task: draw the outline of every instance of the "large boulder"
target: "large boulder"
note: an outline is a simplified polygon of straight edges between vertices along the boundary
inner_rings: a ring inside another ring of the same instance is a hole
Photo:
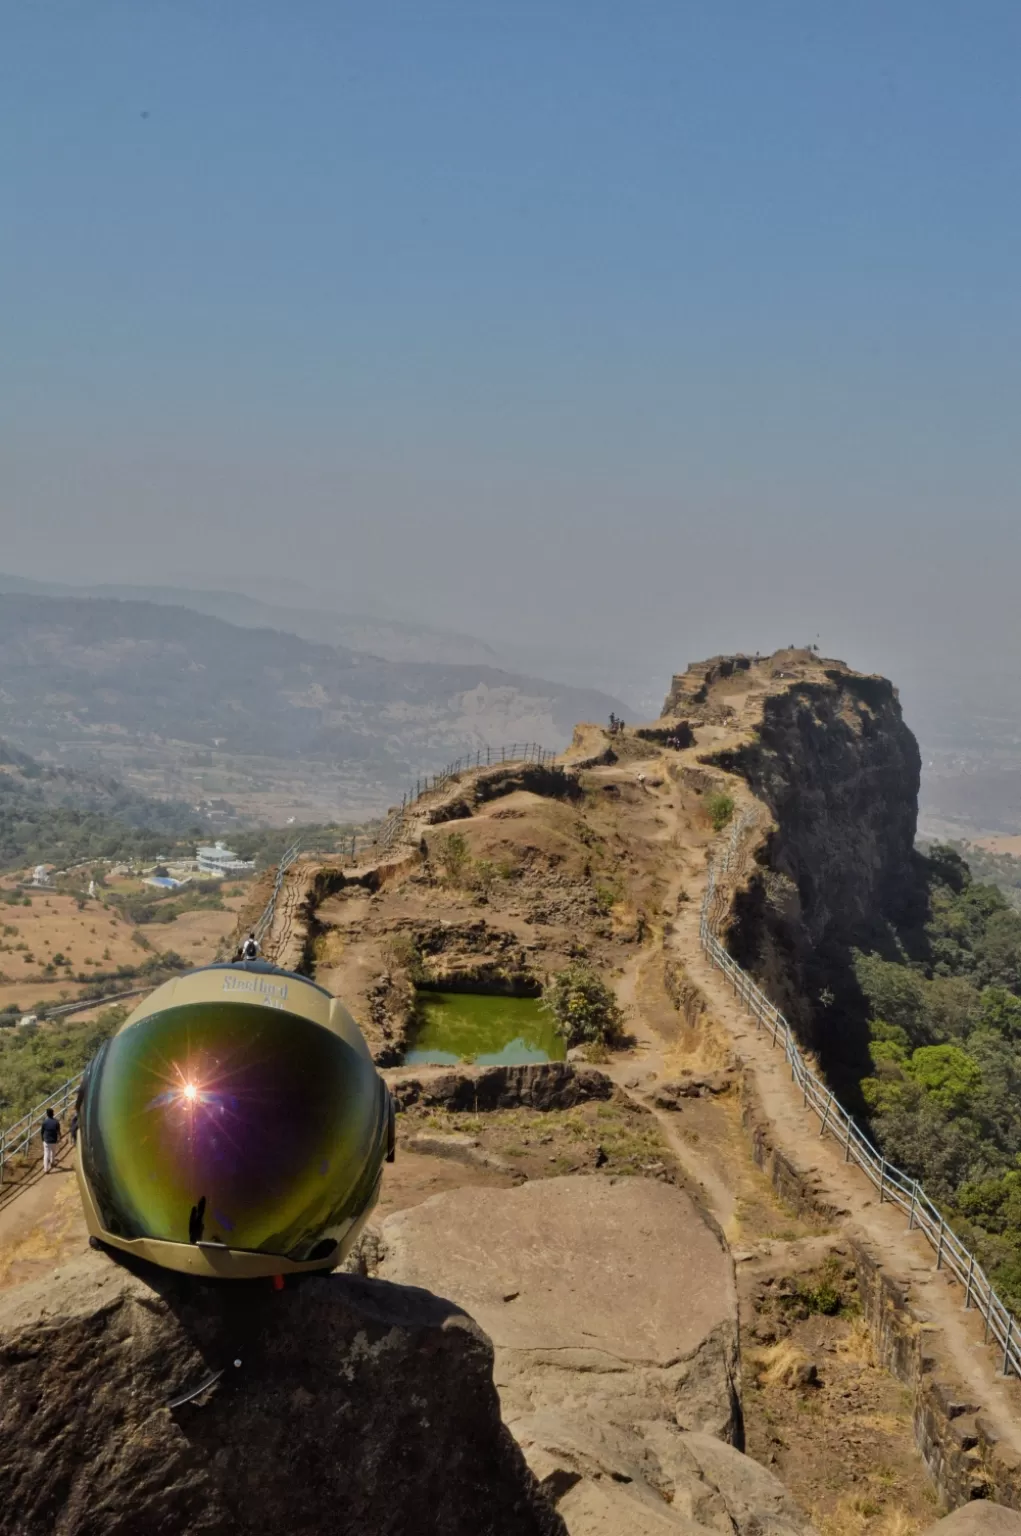
[[[978,1500],[961,1507],[929,1528],[924,1536],[1021,1536],[1021,1513],[995,1503]]]
[[[7,1536],[50,1530],[60,1536],[173,1536],[281,1531],[297,1536],[323,1531],[369,1536],[562,1536],[564,1529],[500,1419],[490,1344],[476,1324],[452,1303],[424,1292],[355,1276],[310,1277],[278,1294],[267,1284],[199,1283],[153,1270],[134,1273],[103,1255],[89,1254],[49,1279],[0,1296],[0,1530]]]
[[[572,1536],[727,1530],[757,1536],[795,1536],[806,1528],[777,1479],[740,1453],[741,1419],[737,1388],[737,1307],[732,1261],[723,1240],[684,1190],[650,1179],[573,1176],[530,1183],[516,1189],[462,1187],[390,1216],[381,1227],[380,1273],[406,1284],[422,1285],[449,1296],[480,1322],[494,1342],[503,1416]]]

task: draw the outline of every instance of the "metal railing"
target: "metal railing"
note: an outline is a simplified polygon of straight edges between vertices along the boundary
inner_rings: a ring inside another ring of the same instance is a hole
[[[965,1310],[976,1309],[985,1321],[985,1341],[994,1343],[1000,1355],[1002,1374],[1021,1376],[1021,1326],[1001,1300],[976,1259],[919,1184],[888,1162],[804,1059],[790,1024],[743,969],[733,960],[716,934],[729,903],[729,896],[717,886],[717,860],[712,861],[701,911],[700,942],[712,966],[721,970],[756,1023],[757,1030],[767,1032],[774,1047],[781,1048],[790,1067],[792,1082],[802,1090],[804,1107],[812,1109],[820,1121],[819,1136],[830,1135],[843,1149],[845,1162],[859,1166],[878,1193],[880,1202],[897,1206],[907,1214],[909,1230],[919,1230],[935,1253],[937,1270],[948,1270],[963,1286]],[[729,871],[735,862],[742,834],[753,818],[746,815],[736,821],[719,861],[720,873]]]
[[[253,930],[254,936],[260,944],[271,926],[274,918],[276,906],[286,873],[300,853],[302,844],[299,838],[286,849],[280,860],[271,893],[263,910]]]
[[[534,763],[541,766],[552,764],[558,753],[535,743],[513,744],[509,750],[505,746],[480,748],[457,759],[437,774],[416,780],[414,788],[405,793],[400,806],[391,811],[378,830],[373,842],[376,847],[387,850],[399,841],[407,814],[411,807],[426,794],[442,788],[462,773],[486,767],[512,763]]]
[[[39,1130],[47,1109],[52,1108],[56,1111],[58,1119],[66,1116],[75,1099],[84,1074],[79,1072],[55,1089],[33,1109],[12,1125],[0,1132],[0,1194],[4,1189],[4,1177],[13,1158],[34,1160],[33,1153],[36,1149],[41,1160],[42,1152]]]

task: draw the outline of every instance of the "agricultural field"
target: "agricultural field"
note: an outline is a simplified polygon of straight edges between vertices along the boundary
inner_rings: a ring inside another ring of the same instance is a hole
[[[145,984],[144,970],[165,955],[174,955],[190,966],[212,961],[221,942],[233,931],[247,889],[240,881],[222,887],[195,885],[170,893],[157,892],[138,877],[124,874],[98,887],[94,898],[78,891],[19,888],[13,879],[0,880],[0,1016],[52,1007],[92,992]]]

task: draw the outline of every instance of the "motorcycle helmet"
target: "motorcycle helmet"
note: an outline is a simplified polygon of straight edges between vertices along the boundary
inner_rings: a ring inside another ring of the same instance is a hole
[[[357,1025],[341,1003],[309,979],[257,961],[212,965],[166,982],[142,1002],[102,1047],[86,1070],[79,1096],[78,1175],[88,1230],[93,1239],[171,1269],[208,1277],[237,1278],[334,1268],[350,1250],[378,1196],[383,1162],[394,1157],[394,1107]]]

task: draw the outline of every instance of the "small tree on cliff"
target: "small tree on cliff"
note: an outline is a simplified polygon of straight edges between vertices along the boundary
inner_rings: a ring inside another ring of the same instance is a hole
[[[727,793],[722,791],[710,795],[707,801],[707,811],[714,831],[720,831],[729,823],[733,815],[735,804],[733,797]]]
[[[623,1037],[624,1015],[611,989],[591,967],[583,963],[576,963],[552,976],[547,983],[543,993],[542,1005],[554,1018],[557,1030],[566,1040],[568,1046],[587,1044],[614,1044]]]

